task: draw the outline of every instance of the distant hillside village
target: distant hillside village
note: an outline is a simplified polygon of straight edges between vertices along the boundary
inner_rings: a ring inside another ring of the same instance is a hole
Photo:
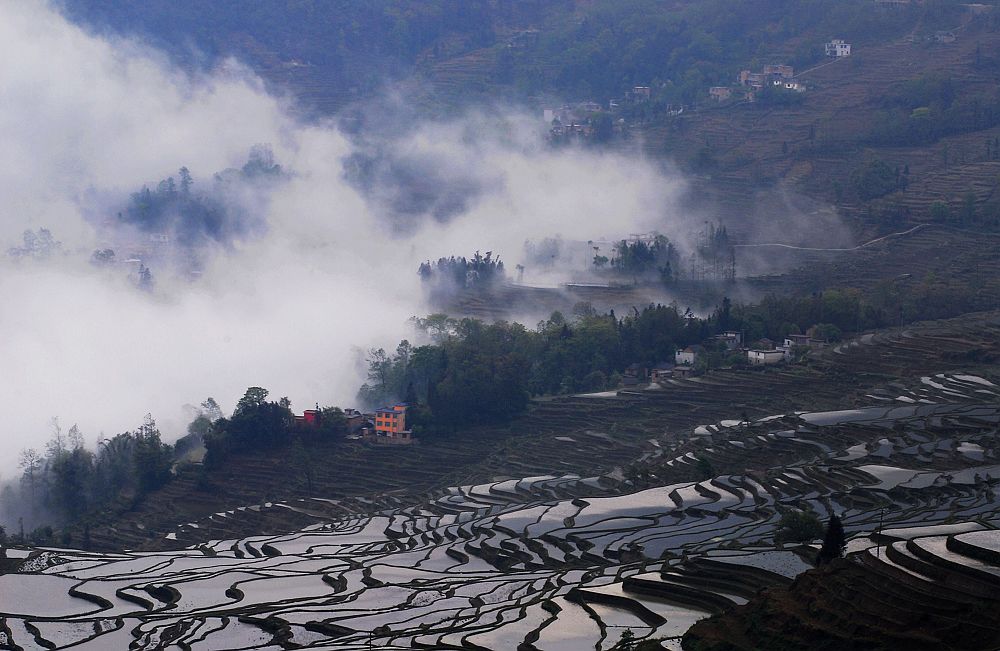
[[[674,378],[680,379],[702,374],[708,369],[722,365],[759,367],[793,362],[799,360],[810,351],[827,347],[840,333],[826,332],[822,326],[810,329],[810,334],[788,334],[780,345],[765,337],[745,347],[743,332],[727,331],[713,337],[699,345],[692,345],[676,351],[672,362],[662,362],[650,368],[635,363],[627,368],[622,378],[622,384],[626,389],[647,383],[665,383]]]
[[[639,364],[630,364],[621,376],[621,388],[626,390],[650,383],[665,383],[674,378],[685,378],[701,374],[709,369],[725,365],[758,367],[793,362],[802,358],[808,351],[827,347],[833,339],[838,339],[841,333],[827,331],[828,326],[814,326],[807,334],[788,334],[780,345],[765,337],[756,341],[750,346],[744,346],[743,332],[727,331],[710,338],[700,345],[692,345],[676,351],[672,362],[663,362],[650,367]],[[400,402],[365,413],[355,409],[344,409],[341,427],[348,439],[376,445],[411,445],[419,443],[410,425],[411,404]],[[294,416],[294,430],[301,432],[323,429],[324,410],[317,408]]]
[[[408,425],[407,416],[410,406],[406,403],[398,403],[366,413],[350,408],[343,410],[344,421],[343,428],[347,435],[348,440],[362,441],[379,445],[410,445],[418,442]],[[294,429],[300,431],[320,429],[323,424],[323,410],[318,409],[306,410],[300,415],[294,415]]]
[[[736,99],[752,102],[757,100],[762,92],[769,89],[802,93],[807,90],[806,85],[797,79],[793,67],[785,64],[766,64],[758,73],[747,69],[742,70],[737,77],[735,86],[714,86],[709,89],[709,97],[720,102]],[[852,45],[841,39],[834,39],[824,44],[825,57],[835,60],[850,56],[852,52]]]
[[[609,100],[606,107],[594,100],[543,109],[543,120],[549,128],[548,135],[550,142],[558,144],[577,141],[603,141],[628,137],[630,121],[642,121],[642,107],[654,99],[654,89],[650,86],[634,86],[621,97]],[[766,93],[804,93],[808,88],[797,77],[792,66],[781,63],[764,65],[760,71],[744,69],[739,72],[733,85],[713,86],[708,89],[708,97],[717,102],[737,101],[756,102]],[[823,45],[823,52],[828,59],[835,61],[852,55],[852,44],[836,37]],[[683,114],[687,107],[679,105],[667,105],[666,113],[669,117]]]

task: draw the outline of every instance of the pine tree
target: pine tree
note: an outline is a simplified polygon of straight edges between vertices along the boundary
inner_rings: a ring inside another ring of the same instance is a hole
[[[842,523],[838,516],[832,515],[828,523],[822,547],[817,557],[817,566],[829,563],[834,559],[843,557],[846,545],[846,539]]]

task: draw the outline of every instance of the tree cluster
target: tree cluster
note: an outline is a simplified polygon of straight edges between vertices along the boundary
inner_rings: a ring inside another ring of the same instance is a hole
[[[427,261],[420,264],[418,271],[421,280],[438,290],[474,288],[481,289],[487,288],[506,279],[504,265],[499,256],[494,257],[491,250],[484,255],[477,251],[471,258],[459,257],[441,258],[434,262]]]
[[[235,235],[250,231],[257,227],[245,210],[235,209],[237,202],[231,200],[231,185],[236,182],[280,179],[283,174],[281,166],[276,163],[270,148],[265,145],[257,145],[251,149],[247,162],[239,169],[225,170],[214,175],[212,183],[201,191],[196,190],[194,179],[187,167],[180,168],[177,180],[172,176],[158,182],[153,190],[146,186],[131,194],[128,205],[116,215],[120,222],[134,226],[146,233],[170,233],[181,245],[190,246],[209,241],[227,243]],[[95,251],[92,260],[98,264],[113,261],[113,250]]]
[[[61,250],[61,242],[56,240],[49,229],[41,228],[37,231],[25,230],[22,236],[22,245],[8,248],[8,255],[13,258],[25,258],[44,259]]]
[[[676,248],[665,236],[657,234],[650,243],[643,240],[632,241],[622,240],[616,244],[610,262],[610,268],[619,274],[639,278],[653,275],[665,284],[671,283],[675,278],[679,263],[679,255]],[[594,265],[598,268],[602,267],[600,256],[595,256]]]
[[[914,146],[932,143],[943,137],[988,129],[1000,124],[1000,93],[995,91],[963,96],[959,96],[955,81],[950,77],[939,75],[927,75],[905,83],[885,97],[883,110],[876,114],[875,121],[867,139],[870,144],[894,146]]]
[[[804,296],[767,296],[756,304],[734,304],[725,297],[713,313],[700,318],[676,305],[649,305],[622,317],[596,313],[589,304],[579,303],[570,319],[557,311],[532,329],[520,324],[500,321],[489,325],[474,319],[452,319],[442,313],[415,320],[416,326],[428,334],[433,343],[416,347],[404,340],[391,355],[383,349],[370,350],[368,380],[359,391],[359,400],[374,408],[400,399],[418,406],[417,419],[426,426],[453,429],[463,424],[505,421],[525,409],[529,397],[616,388],[629,365],[649,366],[672,361],[675,351],[696,343],[706,348],[698,363],[701,369],[746,364],[745,356],[711,339],[725,331],[740,331],[747,343],[766,338],[780,342],[786,335],[804,333],[828,341],[837,341],[846,333],[889,327],[916,320],[942,318],[978,309],[982,299],[975,287],[960,287],[930,276],[918,282],[885,281],[865,293],[858,290],[828,290]],[[717,233],[719,242],[727,238]]]
[[[865,161],[851,173],[850,178],[851,186],[860,199],[867,201],[883,196],[895,191],[904,189],[909,185],[908,169],[891,166],[883,160],[871,158]]]
[[[286,446],[313,437],[326,437],[346,431],[346,417],[340,408],[328,407],[319,410],[317,424],[307,427],[297,426],[290,402],[286,397],[274,402],[267,400],[270,391],[261,387],[250,387],[239,401],[232,415],[226,419],[217,408],[211,415],[204,413],[193,421],[189,429],[189,436],[201,438],[206,449],[205,466],[210,470],[217,467],[227,458],[237,453],[269,450]]]
[[[534,329],[503,321],[487,324],[474,319],[455,320],[438,314],[416,321],[436,342],[416,347],[403,340],[393,356],[378,348],[369,353],[369,380],[360,390],[359,397],[368,404],[377,405],[410,396],[410,400],[427,408],[427,421],[447,431],[468,424],[501,422],[525,410],[529,396],[599,389],[617,385],[620,371],[633,362],[654,363],[671,359],[676,347],[700,341],[713,332],[708,320],[700,320],[681,313],[676,306],[653,305],[620,319],[612,313],[600,316],[588,305],[582,303],[571,321],[557,311]]]
[[[775,536],[775,541],[779,543],[808,543],[824,535],[824,528],[818,517],[813,512],[790,510],[782,515],[778,524],[778,530]]]
[[[160,487],[170,480],[174,455],[172,446],[163,443],[154,420],[148,415],[138,429],[100,440],[95,453],[85,448],[83,435],[75,424],[64,434],[56,418],[52,420],[53,435],[44,452],[33,449],[22,450],[19,461],[22,474],[18,486],[9,484],[2,489],[6,512],[37,523],[45,513],[61,522],[69,524],[84,520],[91,514],[115,505],[128,506],[143,495]]]

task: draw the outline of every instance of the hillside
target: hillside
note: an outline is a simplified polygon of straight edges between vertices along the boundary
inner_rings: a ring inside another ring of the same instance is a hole
[[[996,358],[995,344],[979,329],[993,321],[972,316],[864,339],[868,343],[818,357],[813,363],[760,372],[721,369],[704,378],[674,381],[668,389],[613,399],[574,396],[535,401],[528,413],[503,427],[477,427],[464,430],[454,437],[432,438],[413,448],[388,448],[338,440],[308,444],[315,463],[304,466],[287,447],[266,455],[238,455],[204,477],[199,469],[190,469],[108,525],[91,525],[89,535],[94,549],[169,548],[194,544],[207,539],[285,531],[325,517],[415,505],[456,485],[476,484],[501,478],[557,474],[612,474],[668,443],[682,454],[697,451],[702,442],[685,438],[697,425],[732,418],[744,411],[751,419],[798,409],[845,409],[872,402],[870,393],[895,379],[993,364]],[[716,456],[715,452],[708,455],[715,470],[738,472],[750,467],[747,456]],[[661,469],[665,483],[689,479],[692,468]],[[300,507],[274,506],[279,500],[296,506],[296,500],[307,500]],[[773,465],[774,457],[763,455],[758,462]],[[606,487],[626,488],[618,479]]]
[[[879,10],[870,0],[792,2],[780,0],[733,5],[722,2],[530,2],[404,2],[304,4],[272,2],[246,12],[239,3],[148,3],[63,0],[68,15],[97,29],[135,35],[164,48],[190,68],[205,67],[230,54],[244,60],[279,90],[290,90],[308,111],[389,117],[403,103],[406,115],[443,115],[480,103],[515,103],[535,110],[588,99],[605,107],[637,85],[651,87],[650,101],[621,108],[633,138],[648,155],[674,160],[695,177],[691,204],[731,223],[752,240],[756,225],[744,223],[747,211],[765,211],[776,190],[802,193],[837,206],[868,234],[889,225],[930,220],[935,201],[951,208],[933,218],[995,227],[1000,203],[996,190],[1000,164],[1000,87],[994,73],[1000,44],[1000,12],[991,4],[970,6],[955,2],[915,3],[894,11]],[[807,91],[788,107],[769,102],[719,104],[708,98],[708,86],[735,84],[737,73],[769,63],[791,64]],[[859,188],[858,176],[875,160],[905,176],[905,188]],[[927,108],[936,133],[907,145],[896,132],[914,110]],[[830,62],[822,56],[822,45],[832,37],[845,38],[855,47],[852,56]],[[943,96],[934,84],[942,79],[948,84]],[[668,109],[681,106],[685,112],[670,116]]]
[[[628,628],[637,639],[658,638],[655,648],[679,649],[686,630],[715,612],[724,617],[695,627],[688,638],[733,645],[701,648],[890,648],[894,641],[918,648],[992,648],[997,628],[995,601],[998,506],[995,493],[999,315],[992,312],[883,332],[819,352],[809,364],[757,372],[724,371],[623,395],[579,396],[542,403],[510,431],[503,447],[471,430],[462,446],[482,458],[426,492],[426,485],[401,486],[371,456],[343,454],[328,467],[362,491],[395,482],[394,491],[343,499],[325,488],[297,499],[286,477],[283,499],[244,505],[190,520],[179,494],[156,494],[149,502],[173,513],[175,526],[151,531],[156,512],[121,520],[119,543],[142,542],[150,551],[92,552],[68,549],[1,548],[10,573],[0,575],[0,644],[13,648],[301,648],[391,648],[574,650],[588,648],[610,651]],[[823,516],[841,513],[855,556],[818,573],[808,572],[814,551],[807,545],[779,543],[783,514],[802,509]],[[762,613],[748,623],[749,638],[703,633],[746,612]],[[253,465],[244,465],[247,476],[213,485],[206,501],[236,499],[234,484],[252,483]],[[422,454],[413,448],[391,453]]]
[[[838,203],[842,210],[872,223],[930,221],[930,206],[936,201],[948,202],[957,220],[967,193],[972,192],[977,207],[971,222],[994,224],[996,219],[996,190],[1000,165],[990,144],[1000,133],[998,125],[955,134],[912,146],[890,146],[872,141],[878,117],[889,104],[888,99],[914,80],[947,78],[955,89],[955,100],[996,96],[998,88],[993,66],[983,64],[982,52],[995,52],[1000,45],[1000,34],[982,16],[969,13],[957,29],[954,43],[929,43],[914,34],[888,43],[859,48],[850,56],[798,74],[796,79],[809,86],[799,107],[764,107],[747,104],[704,108],[643,129],[646,151],[692,161],[704,150],[712,151],[711,170],[703,174],[697,190],[736,210],[757,190],[757,201],[764,201],[776,185]],[[908,187],[868,201],[859,196],[851,174],[873,159],[885,161],[891,169],[907,170]]]

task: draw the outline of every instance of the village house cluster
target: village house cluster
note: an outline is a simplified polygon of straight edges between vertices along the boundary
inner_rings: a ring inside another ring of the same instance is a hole
[[[605,110],[600,104],[590,101],[573,104],[567,104],[555,109],[547,108],[543,110],[543,119],[549,128],[548,136],[551,141],[558,141],[587,140],[593,137],[598,129],[597,118],[604,114],[610,114],[612,110]],[[625,119],[620,117],[612,120],[611,128],[614,135],[623,135],[627,132]]]
[[[558,108],[543,108],[543,119],[549,128],[548,138],[553,141],[587,140],[599,135],[609,135],[600,133],[602,120],[607,127],[610,120],[610,135],[619,137],[628,135],[628,123],[621,114],[625,108],[650,102],[653,96],[652,88],[648,86],[634,86],[621,97],[609,100],[607,108],[596,102],[588,101],[564,105]],[[683,107],[667,106],[667,115],[678,115],[683,112]]]
[[[767,88],[779,88],[787,91],[806,92],[806,86],[797,79],[793,67],[785,64],[767,64],[759,72],[748,69],[740,70],[734,86],[714,86],[709,89],[709,97],[719,102],[735,98],[754,102],[761,91]],[[837,59],[850,56],[852,51],[852,45],[842,39],[833,39],[823,45],[825,55],[830,58]]]
[[[344,410],[347,437],[349,440],[362,441],[378,445],[411,445],[419,442],[408,426],[407,417],[409,406],[405,403],[399,403],[366,413],[350,408]],[[306,430],[320,427],[322,419],[322,412],[317,405],[316,409],[306,410],[300,415],[294,415],[294,428],[300,430]]]
[[[782,343],[778,344],[766,338],[755,341],[749,346],[745,346],[743,334],[735,331],[728,331],[713,337],[702,345],[692,345],[676,351],[672,362],[662,362],[650,368],[635,364],[627,368],[623,376],[623,385],[626,390],[647,383],[660,383],[673,378],[686,378],[702,373],[706,368],[705,358],[714,352],[729,355],[744,355],[748,366],[759,366],[780,364],[794,361],[807,351],[827,347],[827,341],[811,335],[791,334],[787,335]]]

